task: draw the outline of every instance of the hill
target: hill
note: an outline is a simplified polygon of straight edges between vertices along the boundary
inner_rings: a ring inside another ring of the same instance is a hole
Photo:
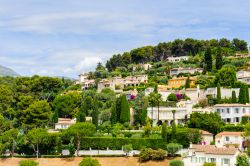
[[[13,70],[11,69],[0,65],[0,76],[19,76],[19,74]]]

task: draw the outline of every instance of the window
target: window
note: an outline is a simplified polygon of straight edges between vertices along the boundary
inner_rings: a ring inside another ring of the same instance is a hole
[[[235,108],[235,113],[239,113],[239,108]]]
[[[247,113],[246,112],[245,108],[243,108],[243,114]]]
[[[235,121],[238,122],[240,121],[238,116],[237,118],[236,116]]]
[[[214,158],[209,158],[208,161],[210,163],[216,163],[216,159]]]
[[[206,159],[205,157],[199,157],[199,163],[204,163]]]
[[[191,160],[192,163],[197,163],[197,157],[192,157]]]
[[[230,163],[230,159],[225,158],[224,160],[223,158],[223,164],[225,164],[229,165]]]
[[[225,141],[229,141],[229,137],[225,137]]]
[[[230,110],[231,109],[227,108],[227,113],[230,114]]]
[[[217,113],[220,113],[220,109],[217,109]]]

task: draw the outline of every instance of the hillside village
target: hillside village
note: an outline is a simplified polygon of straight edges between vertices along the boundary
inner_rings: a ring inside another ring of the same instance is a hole
[[[30,77],[0,77],[0,132],[0,151],[3,156],[33,156],[38,157],[42,155],[67,156],[82,156],[87,155],[102,156],[139,156],[140,161],[145,162],[149,160],[162,160],[166,158],[181,158],[172,162],[182,162],[188,166],[201,166],[210,163],[217,165],[236,165],[239,157],[249,162],[250,150],[250,102],[249,98],[250,78],[250,57],[248,45],[244,40],[235,39],[230,40],[223,38],[221,39],[202,40],[188,39],[182,40],[178,39],[171,42],[160,43],[156,46],[148,46],[137,48],[125,53],[112,56],[105,65],[98,63],[95,71],[79,73],[78,79],[74,81],[57,78],[36,76]]]

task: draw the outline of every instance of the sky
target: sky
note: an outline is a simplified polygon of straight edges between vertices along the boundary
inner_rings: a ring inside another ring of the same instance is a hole
[[[0,65],[11,68],[23,76],[31,76],[36,74],[47,76],[64,76],[77,78],[80,73],[94,70],[98,62],[104,63],[114,54],[121,53],[139,47],[147,45],[156,45],[160,42],[167,42],[178,38],[182,39],[189,38],[201,39],[222,38],[224,37],[229,39],[238,38],[243,39],[250,43],[250,0],[211,0],[207,1],[197,0],[95,0],[0,0]]]

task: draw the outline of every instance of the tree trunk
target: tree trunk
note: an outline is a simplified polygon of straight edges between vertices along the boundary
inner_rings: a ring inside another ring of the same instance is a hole
[[[13,158],[14,152],[14,148],[15,144],[14,146],[15,142],[13,139],[12,148],[11,155]]]
[[[39,147],[37,143],[37,148],[36,152],[37,156],[37,161],[38,159],[39,151]]]
[[[159,105],[160,103],[158,101],[158,123],[159,121]]]

